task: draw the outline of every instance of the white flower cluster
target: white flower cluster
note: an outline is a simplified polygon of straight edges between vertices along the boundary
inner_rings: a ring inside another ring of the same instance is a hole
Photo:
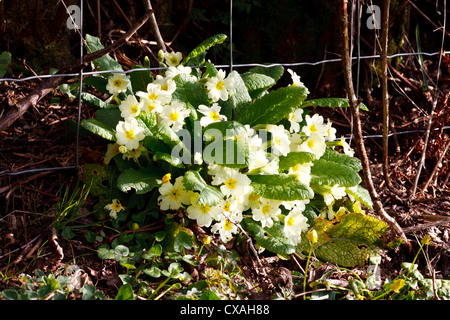
[[[279,174],[279,156],[285,156],[292,151],[304,151],[314,154],[317,159],[323,155],[326,149],[326,141],[336,140],[336,130],[332,126],[330,121],[325,122],[321,115],[303,115],[304,110],[300,108],[288,115],[290,125],[289,130],[282,125],[266,125],[265,130],[269,138],[264,139],[252,128],[245,126],[246,132],[245,137],[233,137],[247,140],[250,150],[251,163],[245,171],[209,163],[205,164],[211,179],[211,184],[218,187],[225,197],[214,206],[198,203],[199,194],[185,189],[182,176],[176,177],[172,184],[170,174],[165,175],[159,193],[158,203],[161,210],[176,210],[184,207],[189,218],[195,220],[200,227],[211,227],[211,231],[220,235],[222,241],[227,242],[239,231],[239,225],[245,214],[250,214],[253,219],[260,222],[262,227],[272,227],[275,221],[283,222],[285,235],[295,245],[301,241],[301,233],[307,230],[309,226],[303,212],[309,200],[281,201],[263,198],[253,193],[251,182],[247,174]],[[124,120],[118,123],[116,129],[116,137],[122,153],[138,149],[144,137],[144,129],[139,127],[136,117],[142,112],[150,112],[156,114],[157,121],[168,125],[176,132],[182,129],[191,110],[184,103],[171,97],[176,89],[175,76],[182,73],[203,84],[210,100],[210,105],[194,106],[201,115],[199,120],[202,128],[214,122],[226,121],[227,117],[221,114],[220,100],[226,101],[235,88],[233,78],[227,77],[225,71],[219,70],[216,75],[207,79],[199,79],[194,76],[190,67],[180,65],[181,53],[159,53],[160,61],[164,60],[169,67],[162,76],[158,75],[152,83],[148,84],[146,92],[138,92],[134,95],[129,95],[118,105]],[[311,167],[313,163],[296,164],[289,169],[289,174],[294,174],[299,182],[309,185],[311,178]],[[124,75],[115,75],[108,80],[108,90],[113,96],[126,91],[129,81]],[[336,186],[324,194],[325,204],[330,205],[345,194],[345,188]],[[302,85],[298,76],[292,70],[288,70],[292,77],[292,86]],[[201,154],[195,154],[194,160],[197,165],[203,163]],[[348,153],[353,152],[342,138],[341,144]]]

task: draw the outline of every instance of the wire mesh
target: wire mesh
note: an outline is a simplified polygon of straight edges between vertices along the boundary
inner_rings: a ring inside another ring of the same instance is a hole
[[[309,62],[305,61],[290,63],[270,63],[268,64],[256,63],[234,64],[233,57],[233,1],[230,0],[229,38],[230,42],[230,59],[229,64],[220,64],[215,66],[218,68],[229,68],[231,72],[235,68],[263,67],[268,68],[275,66],[291,67],[308,66],[316,66],[329,63],[341,63],[340,58],[322,60]],[[114,72],[128,74],[132,72],[151,71],[158,71],[168,69],[165,67],[152,67],[150,68],[142,68],[123,71],[115,70],[91,71],[85,71],[82,69],[77,73],[49,74],[39,75],[22,78],[0,78],[0,82],[6,81],[11,82],[20,82],[57,77],[79,77],[79,97],[81,97],[83,92],[83,77],[91,75],[96,75]],[[13,176],[29,173],[33,173],[47,171],[79,169],[79,152],[80,128],[82,105],[82,99],[78,98],[78,104],[76,142],[76,147],[75,164],[70,166],[39,168],[10,172],[12,171],[0,171],[0,175]],[[357,93],[359,90],[359,84],[360,64],[361,60],[372,59],[379,59],[382,55],[372,55],[360,56],[360,34],[359,30],[360,26],[361,15],[357,11],[357,16],[359,20],[357,24],[357,57],[351,57],[352,61],[356,61],[357,65],[356,83]],[[80,0],[80,24],[77,31],[80,36],[80,63],[83,63],[84,55],[83,21],[84,19],[84,0]],[[399,53],[387,56],[389,59],[398,57],[415,56],[434,56],[444,54],[450,54],[450,50],[440,52],[413,52]],[[419,133],[427,132],[425,129],[391,132],[388,137],[396,135]],[[363,139],[376,138],[382,138],[382,135],[365,135]],[[443,126],[434,130],[449,130],[450,126]],[[351,135],[343,138],[352,140],[352,133]],[[358,0],[357,8],[359,12],[360,5],[360,1]],[[71,17],[70,12],[66,6],[67,14]],[[191,68],[203,68],[200,66],[194,66]]]

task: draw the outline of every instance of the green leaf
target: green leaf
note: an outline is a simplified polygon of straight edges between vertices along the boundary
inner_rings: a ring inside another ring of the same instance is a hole
[[[109,248],[109,246],[110,245],[104,244],[98,248],[97,253],[99,258],[105,260],[110,259],[114,259],[115,257],[115,255],[114,251]]]
[[[346,98],[319,98],[321,99],[316,99],[304,101],[301,106],[302,108],[309,107],[325,107],[338,108],[342,108],[349,107],[349,100]],[[365,111],[369,111],[368,110],[367,106],[362,103],[360,103],[359,108]]]
[[[250,162],[250,148],[246,138],[246,130],[244,126],[238,122],[234,121],[223,121],[213,123],[205,127],[204,136],[207,140],[212,140],[212,142],[206,143],[203,153],[203,159],[209,163],[213,163],[228,167],[239,168],[243,168],[248,166]]]
[[[96,107],[100,108],[107,109],[117,108],[117,105],[107,103],[94,95],[87,92],[82,92],[81,96],[82,98],[83,103],[87,105],[92,107]]]
[[[383,244],[382,238],[388,229],[386,223],[374,217],[359,213],[350,213],[343,216],[340,220],[331,221],[320,218],[316,220],[314,228],[318,234],[318,241],[314,246],[314,253],[319,259],[345,267],[362,266],[366,263],[370,255],[378,252]],[[306,252],[309,251],[310,242],[304,238],[299,246],[299,250]]]
[[[185,166],[182,161],[182,160],[167,153],[157,152],[156,152],[153,157],[153,160],[156,162],[161,160],[166,162],[170,164],[172,166],[178,168],[185,168]]]
[[[147,85],[152,82],[153,82],[154,78],[149,70],[141,70],[139,71],[134,71],[130,72],[130,81],[134,92],[142,91],[145,92],[147,91]],[[132,70],[136,70],[144,68],[145,67],[138,65],[134,65],[136,66],[133,66]]]
[[[363,187],[359,185],[355,186],[357,187],[346,188],[346,193],[353,196],[355,199],[371,209],[373,209],[373,203],[370,195],[368,191]]]
[[[208,289],[209,290],[204,291],[199,298],[199,300],[220,300],[220,299],[217,295],[217,294],[212,291]]]
[[[258,98],[263,92],[267,90],[271,87],[276,83],[273,78],[263,74],[250,72],[243,73],[241,76],[244,83],[252,99]]]
[[[98,109],[95,113],[96,119],[99,121],[112,128],[116,128],[117,125],[119,121],[123,121],[124,119],[122,118],[120,110],[116,108],[112,109]]]
[[[0,55],[0,77],[2,77],[6,74],[9,63],[10,65],[11,59],[11,53],[7,52],[2,52]]]
[[[161,271],[158,267],[154,266],[153,266],[150,268],[144,269],[143,272],[148,275],[155,278],[159,278],[161,275]]]
[[[290,170],[288,169],[297,165],[297,164],[301,164],[310,162],[315,160],[316,156],[312,153],[299,151],[298,152],[294,151],[289,153],[285,156],[280,156],[279,160],[279,170],[285,171]]]
[[[350,187],[355,186],[361,182],[361,179],[357,172],[350,167],[343,164],[325,160],[321,158],[321,159],[314,161],[314,164],[311,168],[311,185],[322,185],[333,186],[337,184],[344,187]]]
[[[312,189],[300,182],[292,175],[281,174],[277,175],[248,175],[251,181],[251,185],[254,193],[264,198],[278,200],[290,201],[310,199],[314,197],[314,193]]]
[[[222,34],[218,34],[209,38],[204,41],[187,55],[183,62],[183,65],[186,65],[189,61],[189,60],[194,58],[201,53],[218,44],[220,44],[224,42],[227,37],[226,35]]]
[[[284,67],[278,65],[272,66],[266,65],[268,66],[258,66],[253,68],[248,71],[252,73],[262,74],[270,77],[274,79],[275,83],[276,82],[283,76],[284,72]]]
[[[92,62],[94,66],[99,69],[97,70],[103,71],[110,70],[123,71],[122,66],[116,61],[108,55],[105,55],[97,59]],[[104,47],[101,43],[99,38],[87,34],[85,39],[86,41],[86,49],[88,53],[92,53],[99,50],[104,49]],[[113,73],[108,73],[102,75],[107,78],[111,77]]]
[[[250,232],[250,234],[254,236],[257,244],[266,249],[274,253],[282,255],[287,255],[291,254],[295,251],[295,247],[284,234],[284,228],[282,224],[278,221],[274,222],[273,226],[269,228],[262,228],[260,223],[250,218],[244,218],[241,224],[242,224],[243,228]]]
[[[197,202],[201,205],[203,205],[207,203],[211,206],[216,205],[219,201],[223,199],[223,195],[218,188],[208,185],[197,171],[190,170],[185,173],[183,180],[183,183],[186,190],[191,191],[200,191],[200,196]]]
[[[83,79],[83,85],[90,85],[96,89],[99,90],[104,93],[109,93],[106,87],[108,83],[108,79],[105,78],[101,76],[95,76],[91,75]]]
[[[234,80],[234,85],[235,87],[233,91],[229,93],[228,100],[225,101],[221,100],[218,102],[221,107],[221,113],[226,116],[228,120],[233,120],[238,118],[240,114],[246,110],[250,104],[251,106],[252,99],[248,91],[244,82],[238,72],[232,71],[227,77]]]
[[[339,152],[329,148],[327,148],[324,153],[320,159],[329,161],[345,165],[358,173],[361,169],[362,171],[362,166],[361,162],[358,158],[349,156],[345,154],[339,153]]]
[[[192,239],[190,235],[183,231],[180,231],[176,236],[174,242],[174,249],[177,253],[178,252],[182,251],[183,248],[189,249],[193,247],[193,243]]]
[[[115,298],[115,300],[135,300],[133,290],[130,284],[123,284],[119,289],[118,293]]]
[[[189,103],[196,108],[200,105],[209,105],[209,99],[206,92],[202,87],[202,86],[186,74],[180,74],[174,77],[174,81],[177,87],[175,91],[172,95],[172,98],[180,101],[184,103]]]
[[[308,94],[308,89],[303,86],[291,86],[289,87],[283,87],[277,90],[271,92],[263,96],[252,104],[242,113],[238,119],[239,122],[253,126],[260,124],[276,124],[283,119],[285,119],[289,114],[299,107]]]
[[[81,122],[81,126],[86,129],[93,133],[98,135],[108,140],[112,141],[116,141],[116,138],[115,133],[116,135],[115,129],[107,125],[106,124],[95,119],[83,119]]]
[[[110,197],[114,195],[110,193],[115,190],[119,193],[117,189],[110,190],[115,186],[118,176],[118,172],[116,168],[112,166],[104,166],[97,163],[92,163],[81,166],[82,178],[83,182],[87,185],[90,185],[89,194],[93,196],[106,196]]]
[[[131,190],[131,189],[135,189],[137,194],[143,194],[147,193],[157,186],[161,185],[161,173],[155,168],[148,167],[144,167],[137,170],[132,168],[127,170],[120,174],[117,180],[117,187],[123,192],[127,192]]]

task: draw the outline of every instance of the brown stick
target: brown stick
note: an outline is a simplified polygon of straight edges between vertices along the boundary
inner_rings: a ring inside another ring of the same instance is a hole
[[[361,120],[359,114],[359,103],[356,98],[352,80],[349,45],[348,26],[347,0],[340,0],[340,4],[339,9],[342,22],[341,24],[342,44],[342,55],[341,57],[343,65],[346,89],[348,93],[350,109],[353,117],[353,125],[356,147],[360,159],[362,163],[363,171],[363,178],[364,184],[371,196],[376,213],[387,223],[404,242],[409,243],[403,231],[394,218],[387,214],[383,207],[382,203],[379,198],[372,181],[368,157],[366,152],[362,134],[362,129]]]
[[[39,100],[40,100],[58,86],[66,82],[66,81],[72,77],[66,76],[59,77],[51,77],[42,82],[40,86],[23,99],[16,105],[17,109],[15,110],[10,110],[3,118],[0,123],[0,131],[6,129],[26,112],[31,105],[36,105]],[[84,56],[83,63],[68,66],[59,70],[56,74],[65,74],[78,73],[92,61],[105,55],[115,50],[128,41],[135,32],[142,27],[149,18],[153,11],[147,11],[141,19],[125,34],[117,41],[105,48]]]

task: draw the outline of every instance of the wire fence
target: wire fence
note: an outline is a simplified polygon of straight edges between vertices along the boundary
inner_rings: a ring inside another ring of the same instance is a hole
[[[265,64],[257,63],[234,64],[233,57],[233,1],[230,0],[230,21],[229,19],[230,60],[229,64],[216,65],[217,68],[229,68],[231,72],[235,68],[262,67],[268,68],[275,66],[291,67],[306,66],[316,66],[331,63],[340,63],[342,59],[338,58],[310,62],[278,63]],[[132,72],[153,71],[158,71],[168,69],[165,67],[152,67],[150,68],[142,68],[123,71],[117,70],[109,70],[84,72],[82,68],[79,73],[50,74],[38,75],[21,78],[0,78],[0,82],[21,82],[46,79],[56,77],[79,77],[79,97],[81,97],[83,92],[83,76],[95,75],[114,72],[128,74]],[[71,170],[79,168],[79,152],[80,128],[82,105],[82,99],[78,98],[76,146],[75,164],[70,166],[39,168],[17,171],[0,171],[0,176],[14,176],[29,173],[34,173],[59,170]],[[359,30],[361,22],[361,15],[357,13],[358,18],[357,29],[357,57],[351,57],[352,61],[356,61],[357,65],[356,85],[359,89],[359,81],[360,61],[370,59],[379,59],[382,55],[371,55],[361,56],[359,46],[360,35]],[[75,27],[80,36],[80,63],[82,64],[84,60],[84,40],[83,36],[84,6],[84,0],[80,0],[78,23]],[[446,54],[450,54],[450,51],[440,51],[438,52],[415,52],[399,53],[387,56],[389,59],[398,57],[415,56],[434,56]],[[397,135],[401,135],[426,132],[426,129],[416,129],[389,133],[388,138]],[[383,138],[381,134],[363,136],[364,139],[375,138]],[[68,17],[75,24],[69,8],[66,5],[66,10]],[[450,126],[444,126],[433,130],[449,130]],[[343,138],[352,140],[352,133],[351,135]],[[357,8],[360,8],[360,0],[357,0]],[[202,68],[201,66],[193,67],[191,68]]]

